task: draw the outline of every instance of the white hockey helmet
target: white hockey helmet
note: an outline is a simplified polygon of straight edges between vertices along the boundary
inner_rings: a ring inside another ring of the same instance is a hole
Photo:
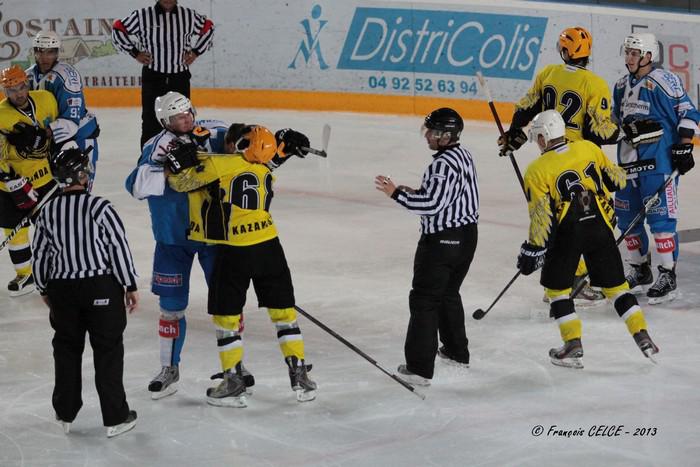
[[[559,112],[552,110],[546,110],[536,115],[533,120],[529,132],[529,142],[536,142],[539,135],[543,135],[546,144],[555,139],[564,137],[566,130],[564,121]]]
[[[171,117],[183,113],[191,112],[193,116],[196,115],[195,110],[190,101],[187,97],[177,92],[170,91],[166,94],[155,99],[155,111],[156,117],[162,126],[167,129],[170,122]]]
[[[640,50],[643,59],[648,51],[651,53],[651,62],[655,62],[660,59],[659,44],[654,34],[650,33],[634,33],[627,36],[624,40],[623,45],[623,49],[635,49]]]
[[[57,34],[53,31],[46,30],[42,30],[37,33],[32,42],[32,48],[49,49],[60,49],[61,45],[61,41]]]

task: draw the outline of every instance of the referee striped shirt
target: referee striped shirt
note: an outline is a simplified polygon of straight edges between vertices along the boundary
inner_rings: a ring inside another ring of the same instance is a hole
[[[65,192],[47,202],[37,218],[33,243],[34,258],[33,273],[36,285],[40,292],[45,293],[49,281],[53,279],[76,279],[113,274],[121,285],[132,291],[136,290],[136,273],[132,256],[122,222],[111,203],[106,199],[91,195],[82,190]]]
[[[151,54],[152,63],[146,66],[157,72],[168,74],[178,73],[189,69],[184,60],[184,53],[190,50],[198,55],[202,54],[212,45],[214,29],[213,22],[194,10],[177,5],[169,12],[165,11],[157,2],[154,6],[136,10],[125,18],[114,22],[112,32],[112,42],[117,49],[134,57],[140,52],[144,51]],[[196,42],[192,46],[192,36],[198,36]],[[138,42],[134,43],[130,36],[135,36]]]
[[[392,198],[412,212],[421,216],[421,231],[425,234],[436,233],[446,229],[458,227],[468,224],[478,223],[479,195],[476,170],[473,163],[472,155],[460,145],[455,145],[440,151],[433,156],[433,160],[424,173],[421,186],[414,194],[398,189],[392,194]]]

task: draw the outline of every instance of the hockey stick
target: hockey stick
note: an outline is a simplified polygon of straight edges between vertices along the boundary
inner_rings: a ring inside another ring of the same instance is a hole
[[[418,391],[411,385],[402,380],[394,374],[388,371],[368,355],[341,336],[321,322],[315,318],[298,306],[294,306],[295,310],[308,319],[362,357],[388,376],[408,390],[423,400],[425,399],[425,395]]]
[[[477,320],[481,320],[493,307],[505,293],[516,280],[520,276],[521,272],[519,269],[513,277],[507,284],[491,304],[485,311],[480,308],[474,311],[472,315],[473,319]]]
[[[476,75],[483,90],[486,95],[489,107],[496,123],[500,134],[504,141],[507,139],[500,119],[492,99],[491,93],[487,83],[481,72],[477,70]],[[512,153],[509,156],[523,193],[527,196],[525,191],[524,182],[520,169]]]
[[[658,200],[661,194],[668,186],[679,174],[677,169],[672,172],[672,173],[656,191],[652,197],[644,204],[638,214],[633,219],[627,228],[616,240],[616,245],[620,245],[624,239],[643,218],[649,208],[651,208]],[[571,299],[574,299],[589,282],[588,272],[583,279],[571,295]]]
[[[308,147],[302,147],[301,149],[324,158],[328,157],[327,156],[327,150],[329,142],[330,136],[331,128],[329,124],[324,124],[322,136],[322,148],[321,150]]]
[[[58,189],[58,184],[56,183],[42,198],[34,207],[29,214],[26,215],[20,222],[7,236],[0,244],[0,251],[2,251],[7,244],[12,240],[20,230],[28,224],[33,216],[38,213],[41,209]]]

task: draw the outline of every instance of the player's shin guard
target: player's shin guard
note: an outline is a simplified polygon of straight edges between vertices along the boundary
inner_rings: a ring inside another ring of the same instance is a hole
[[[607,288],[603,289],[606,296],[614,302],[614,306],[617,313],[624,321],[631,335],[633,336],[642,330],[646,330],[647,326],[644,315],[641,308],[638,303],[637,299],[629,292],[627,282],[622,285],[614,288]]]
[[[170,366],[179,366],[181,352],[184,345],[187,326],[184,311],[172,312],[161,310],[159,325],[160,356],[161,366],[165,367]]]
[[[677,257],[677,249],[676,234],[668,232],[670,233],[654,233],[655,242],[661,265],[665,268],[669,270],[673,269],[675,264],[675,257]]]
[[[296,319],[297,316],[295,308],[285,308],[283,309],[269,308],[268,311],[270,317],[276,328],[279,345],[282,353],[285,358],[293,356],[300,360],[304,360],[304,343],[302,335]]]
[[[565,296],[559,295],[551,300],[551,314],[555,319],[559,327],[561,338],[565,342],[575,339],[580,339],[582,335],[582,323],[576,314],[573,302],[568,296],[570,289],[564,291],[551,291],[560,293],[565,292]]]
[[[15,236],[8,243],[9,254],[17,275],[29,275],[32,271],[32,255],[29,237],[29,228],[26,227],[19,230]],[[12,229],[3,229],[5,236],[9,235]]]
[[[222,370],[225,372],[234,368],[241,362],[243,355],[243,350],[242,341],[240,333],[240,315],[214,315],[213,320],[216,330],[217,344]]]

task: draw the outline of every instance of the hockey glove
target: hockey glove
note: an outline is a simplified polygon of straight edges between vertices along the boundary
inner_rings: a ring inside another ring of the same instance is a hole
[[[663,127],[656,121],[649,119],[645,119],[622,124],[622,129],[625,135],[623,140],[635,148],[641,144],[649,144],[659,141],[663,135]]]
[[[21,153],[30,153],[38,150],[42,148],[46,145],[48,138],[46,130],[37,126],[31,125],[24,122],[19,122],[14,125],[13,132],[7,135],[7,139],[10,144],[16,147],[17,151]]]
[[[199,165],[199,161],[197,157],[197,146],[193,143],[186,143],[178,142],[173,149],[168,152],[165,156],[165,163],[170,171],[174,174],[177,174],[186,169],[192,167]]]
[[[499,150],[499,156],[504,157],[508,157],[512,156],[514,151],[518,150],[527,140],[526,134],[519,128],[514,128],[512,127],[504,133],[504,136],[499,137],[498,142]]]
[[[26,210],[31,209],[38,203],[38,194],[33,188],[32,184],[24,177],[17,175],[11,167],[9,172],[0,172],[0,181],[5,184],[17,208],[21,210]]]
[[[523,275],[529,275],[542,267],[545,259],[546,248],[544,248],[533,245],[526,241],[522,244],[517,261],[517,267]]]
[[[693,150],[693,143],[681,143],[672,145],[671,150],[672,167],[678,170],[681,175],[683,175],[692,169],[695,165],[692,152]]]
[[[196,126],[192,131],[190,135],[192,139],[196,144],[196,145],[200,147],[204,147],[204,146],[209,139],[211,135],[211,133],[209,129],[200,126]]]
[[[279,152],[283,154],[285,158],[290,155],[296,155],[303,158],[309,153],[307,149],[310,145],[310,142],[307,136],[299,132],[289,128],[286,128],[278,131],[275,135],[279,148]]]

